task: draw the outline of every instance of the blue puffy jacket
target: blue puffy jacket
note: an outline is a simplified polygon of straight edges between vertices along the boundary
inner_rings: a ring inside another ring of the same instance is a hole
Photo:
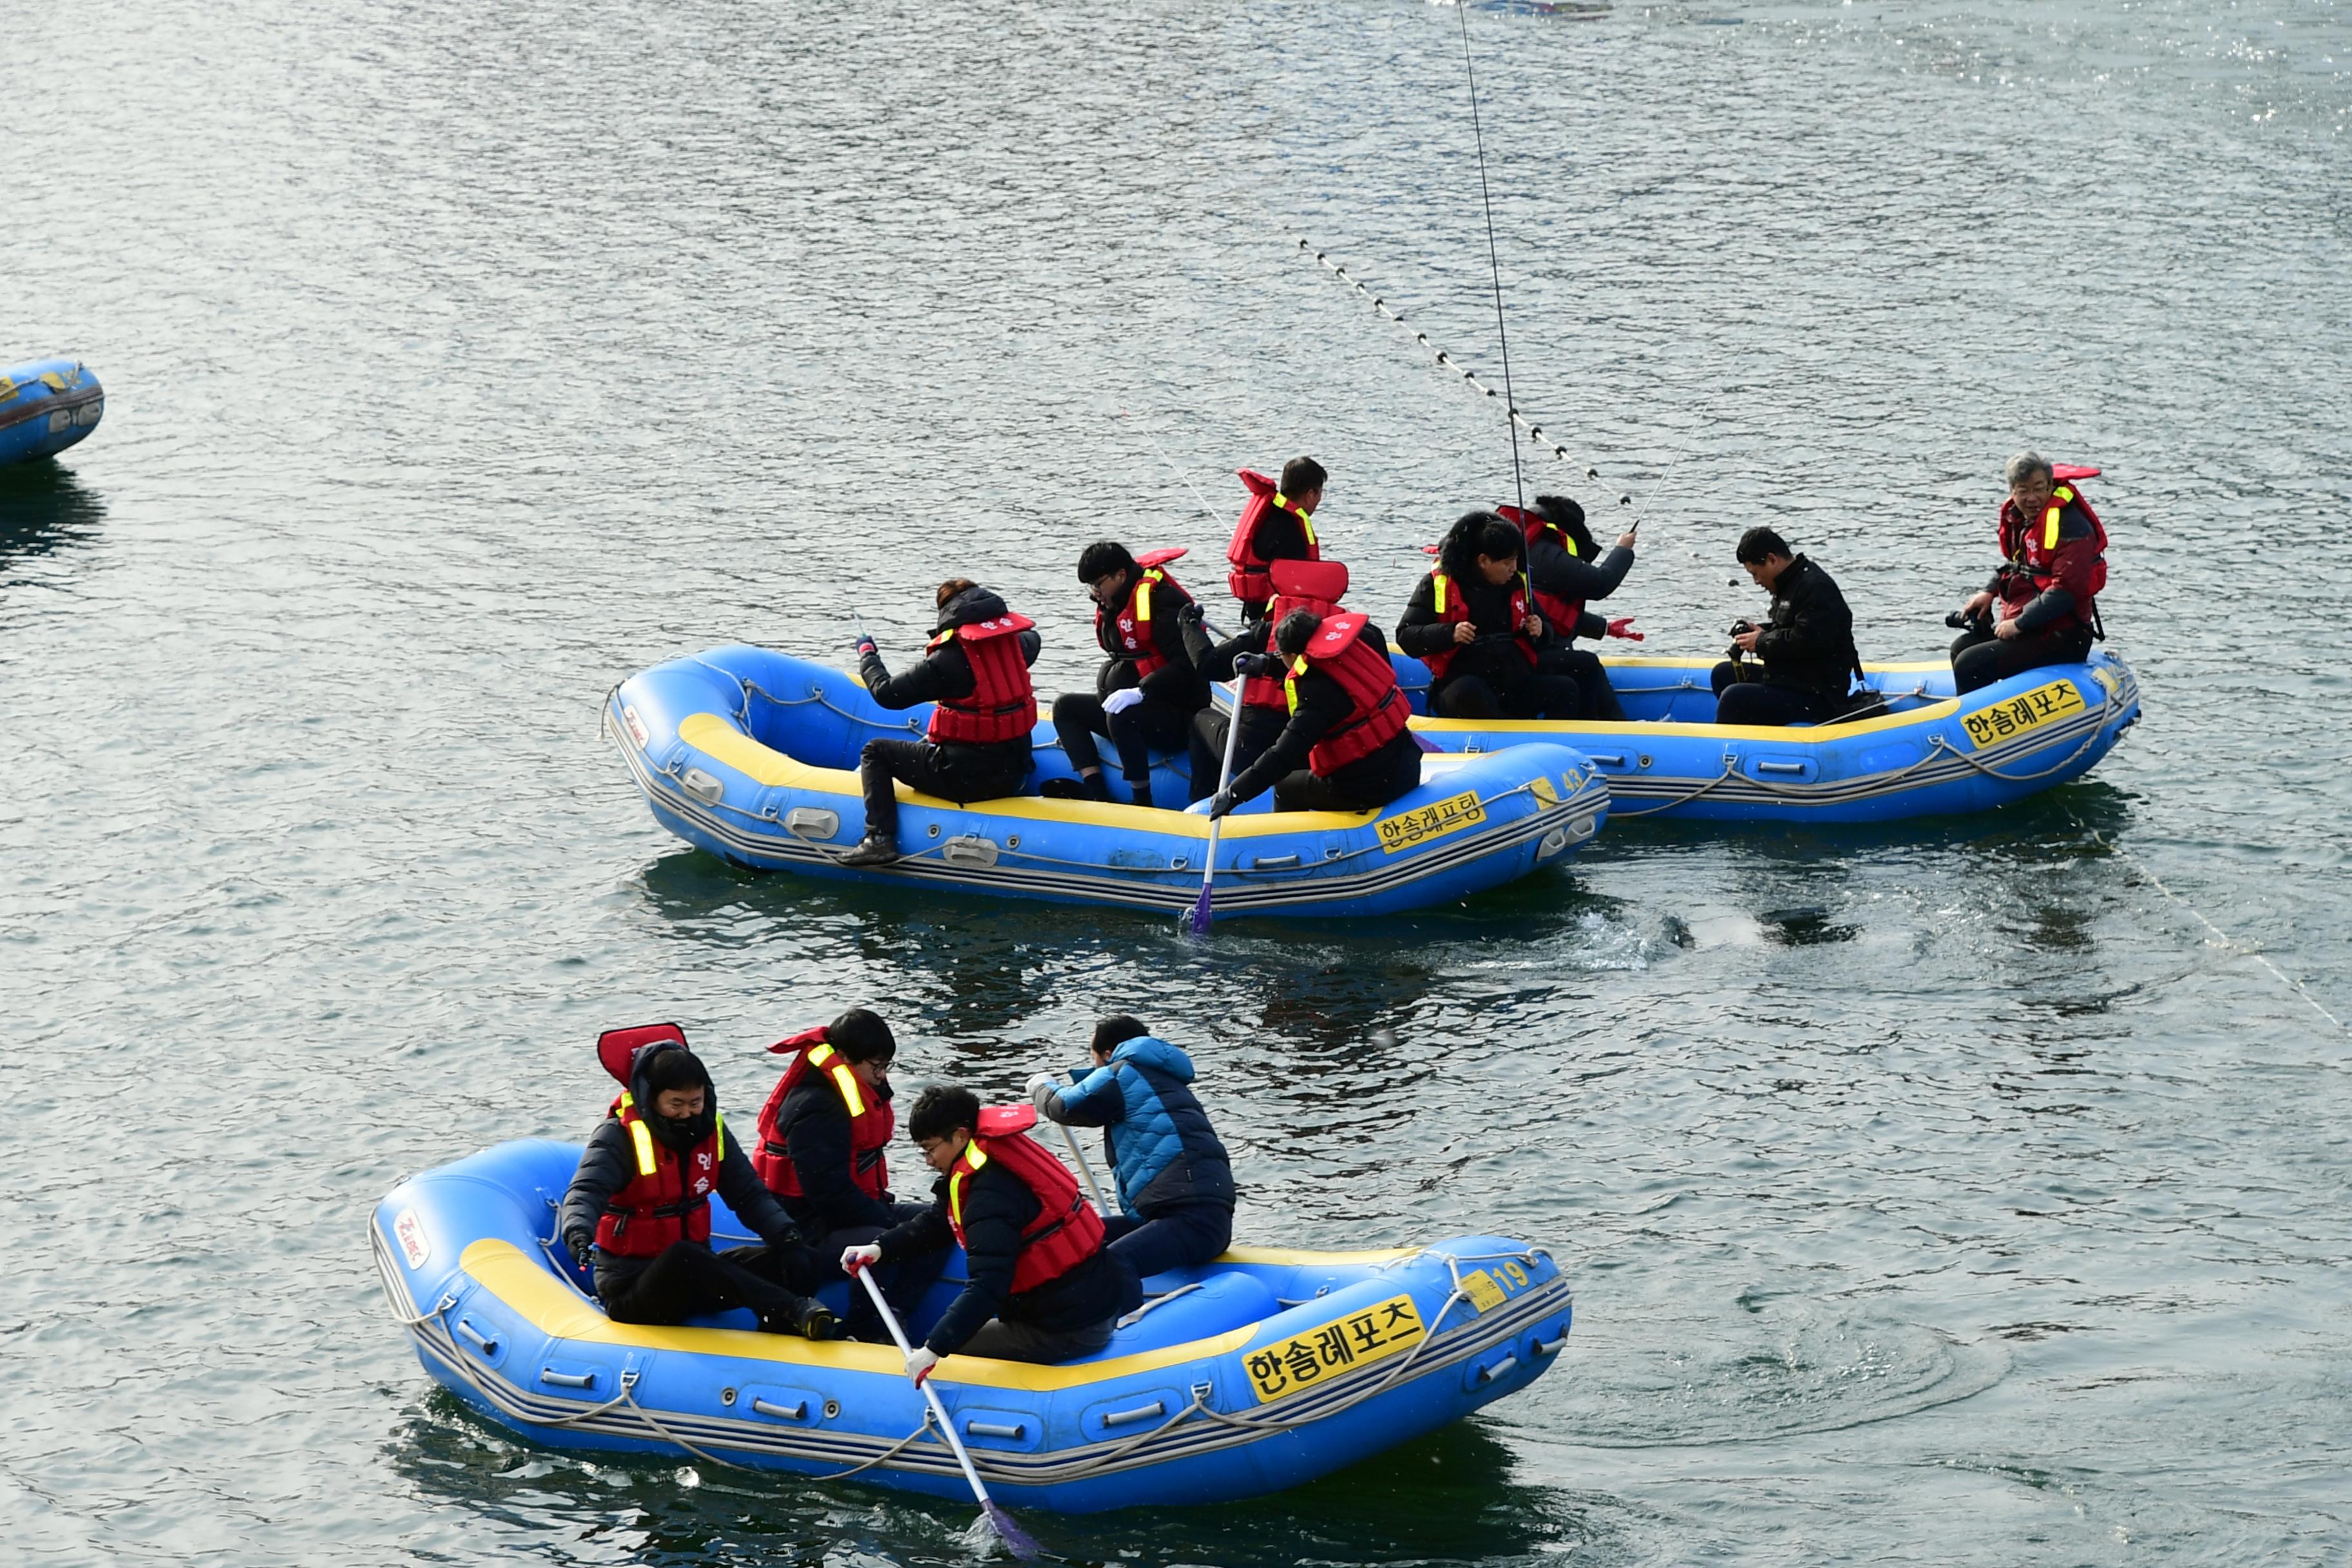
[[[1144,1218],[1183,1204],[1213,1203],[1231,1208],[1236,1196],[1227,1154],[1189,1085],[1194,1078],[1193,1065],[1182,1049],[1147,1035],[1131,1038],[1116,1047],[1107,1066],[1082,1071],[1075,1086],[1052,1092],[1040,1102],[1043,1113],[1058,1123],[1103,1127],[1108,1158],[1114,1168],[1121,1205],[1129,1214]]]

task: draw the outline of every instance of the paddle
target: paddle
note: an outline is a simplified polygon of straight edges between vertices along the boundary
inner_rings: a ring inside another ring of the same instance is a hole
[[[1041,1548],[1005,1510],[990,1498],[965,1447],[937,1395],[926,1381],[919,1385],[945,1438],[961,1465],[976,1499],[995,1532],[1016,1559],[1035,1560],[1041,1555]],[[870,1268],[858,1268],[856,1273],[902,1355],[911,1355],[911,1348],[902,1328],[873,1277]]]
[[[1082,1175],[1097,1213],[1107,1216],[1110,1212],[1106,1204],[1102,1190],[1081,1147],[1068,1125],[1057,1123],[1071,1156]]]
[[[1213,878],[1223,818],[1212,818],[1207,840],[1202,888],[1189,920],[1189,929],[1193,935],[1205,935],[1212,927]],[[1221,794],[1230,785],[1242,715],[1244,678],[1237,672],[1233,684],[1233,702],[1217,793]]]

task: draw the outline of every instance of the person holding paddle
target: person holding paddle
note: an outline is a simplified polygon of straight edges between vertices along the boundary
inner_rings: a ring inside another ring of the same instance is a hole
[[[1276,650],[1289,663],[1283,683],[1288,720],[1274,745],[1212,799],[1209,816],[1220,819],[1243,803],[1273,787],[1276,810],[1365,811],[1387,805],[1420,784],[1421,750],[1407,728],[1410,705],[1395,677],[1385,642],[1365,615],[1353,612],[1320,617],[1312,610],[1298,610],[1286,616],[1275,629]]]

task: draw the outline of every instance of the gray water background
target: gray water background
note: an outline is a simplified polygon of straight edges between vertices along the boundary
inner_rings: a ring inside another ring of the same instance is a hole
[[[968,1510],[664,1464],[593,1464],[516,1444],[436,1394],[387,1316],[367,1261],[366,1214],[395,1178],[510,1136],[583,1134],[604,1101],[587,1047],[601,1026],[679,1018],[740,1113],[771,1081],[764,1043],[856,1002],[895,1021],[906,1077],[1007,1090],[1124,1005],[1192,1049],[1246,1184],[1245,1239],[1351,1247],[1495,1227],[1557,1248],[1580,1290],[1572,1346],[1526,1394],[1314,1488],[1234,1507],[1030,1521],[1071,1560],[1145,1563],[2342,1563],[2352,1549],[2347,1256],[2345,754],[2350,26],[2335,3],[1587,5],[1473,11],[1518,396],[1573,452],[1529,479],[1649,521],[1622,605],[1665,651],[1708,651],[1754,594],[1725,585],[1738,530],[1774,522],[1842,579],[1872,658],[1934,656],[1941,611],[1986,565],[2000,459],[2022,443],[2108,468],[2094,492],[2115,536],[2107,626],[2147,684],[2147,721],[2091,780],[1999,815],[1877,830],[1614,826],[1568,873],[1373,931],[1234,925],[1200,947],[1140,917],[857,891],[734,872],[657,831],[596,733],[601,694],[635,668],[734,637],[837,655],[852,607],[908,659],[939,576],[982,575],[1046,625],[1045,684],[1084,681],[1091,660],[1072,559],[1095,536],[1192,545],[1189,581],[1213,589],[1239,466],[1314,452],[1336,475],[1320,521],[1370,609],[1392,617],[1444,521],[1511,493],[1501,418],[1292,244],[1309,236],[1467,362],[1496,369],[1455,12],[1412,3],[946,6],[101,0],[11,7],[0,36],[0,358],[79,353],[107,379],[107,421],[58,468],[0,474],[0,711],[15,752],[0,813],[0,1508],[12,1559],[41,1563],[923,1563],[969,1559]]]

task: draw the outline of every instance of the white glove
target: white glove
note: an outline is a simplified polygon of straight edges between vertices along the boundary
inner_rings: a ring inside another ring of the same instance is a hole
[[[1060,1081],[1055,1074],[1048,1072],[1040,1072],[1029,1077],[1024,1085],[1024,1092],[1041,1110],[1045,1110],[1048,1100],[1059,1089]]]
[[[906,1372],[919,1388],[940,1361],[940,1356],[927,1347],[919,1346],[907,1353],[905,1360]]]
[[[845,1274],[854,1276],[865,1268],[880,1261],[882,1254],[878,1245],[869,1243],[847,1247],[841,1255],[840,1266]]]
[[[1144,700],[1144,695],[1139,688],[1127,688],[1114,692],[1101,700],[1105,714],[1115,715]]]

